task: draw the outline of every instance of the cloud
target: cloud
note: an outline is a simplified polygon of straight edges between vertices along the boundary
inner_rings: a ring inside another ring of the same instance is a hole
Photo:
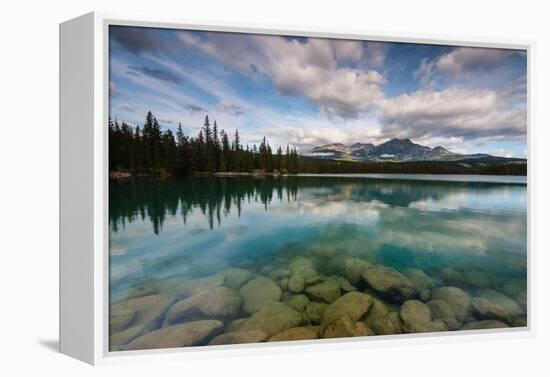
[[[156,68],[151,68],[143,66],[128,66],[131,72],[139,72],[147,76],[160,80],[174,83],[178,84],[182,82],[182,79],[178,76],[169,71]]]
[[[171,124],[174,122],[170,119],[164,118],[157,118],[158,122],[161,124]]]
[[[232,104],[226,103],[221,103],[216,109],[220,112],[227,113],[231,115],[236,117],[244,115],[245,113],[244,109],[240,106]]]
[[[501,66],[502,61],[514,52],[511,50],[488,48],[459,47],[437,59],[436,67],[439,71],[456,76],[460,74],[492,70]]]
[[[200,113],[208,113],[208,110],[205,108],[198,105],[192,104],[187,104],[183,106],[185,108],[183,109],[189,110],[190,114],[195,115],[193,114]]]
[[[109,93],[111,98],[116,98],[119,94],[118,86],[113,82],[109,82]]]
[[[359,63],[364,56],[369,55],[369,47],[365,47],[362,41],[347,41],[313,38],[308,38],[304,40],[290,39],[277,36],[233,34],[229,33],[205,33],[200,36],[192,32],[181,32],[177,35],[185,44],[199,49],[205,53],[222,61],[228,66],[246,75],[258,78],[269,77],[280,93],[287,96],[300,95],[304,96],[310,101],[319,105],[325,114],[347,118],[357,118],[359,114],[373,109],[378,101],[384,97],[381,86],[387,82],[383,75],[376,70],[347,66],[343,63]],[[382,61],[380,48],[373,44],[371,50],[372,59],[378,64]]]
[[[503,149],[495,149],[497,150],[492,150],[488,152],[491,155],[501,157],[505,157],[509,158],[514,156],[513,155],[507,151]]]
[[[260,117],[263,119],[267,119],[267,123],[258,131],[267,137],[272,146],[284,146],[288,144],[296,147],[301,154],[310,151],[313,147],[335,143],[342,143],[348,145],[360,141],[368,141],[377,144],[386,140],[380,137],[380,131],[379,126],[370,119],[363,117],[351,120],[329,120],[319,115],[315,117],[271,116]],[[243,130],[242,137],[247,136]]]
[[[498,91],[499,96],[512,99],[516,103],[527,103],[527,79],[526,75],[524,75],[507,83],[502,87]]]
[[[126,50],[136,55],[145,52],[149,52],[156,53],[164,44],[160,39],[155,37],[155,33],[149,32],[147,28],[124,26],[110,26],[109,33],[110,38]]]
[[[404,137],[417,139],[431,137],[460,137],[464,139],[511,137],[524,137],[526,129],[526,109],[510,107],[500,100],[496,92],[488,90],[477,90],[455,89],[451,88],[440,91],[436,91],[429,89],[423,89],[413,93],[408,93],[383,101],[380,106],[381,110],[382,134],[392,137]]]
[[[501,67],[505,59],[518,52],[515,50],[510,50],[490,48],[456,47],[449,52],[433,59],[423,58],[419,67],[414,73],[414,78],[419,80],[422,86],[427,87],[433,87],[439,74],[449,76],[455,79],[462,79],[471,78],[478,74],[491,72]]]
[[[130,104],[126,103],[122,103],[117,105],[117,108],[130,112],[134,112],[135,110]]]

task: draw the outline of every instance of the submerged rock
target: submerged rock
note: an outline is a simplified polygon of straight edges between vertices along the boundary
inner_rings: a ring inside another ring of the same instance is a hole
[[[289,278],[287,286],[289,291],[295,293],[300,293],[304,291],[305,287],[305,281],[303,277],[299,275],[293,275],[293,276]]]
[[[312,299],[317,301],[321,301],[326,303],[330,303],[337,299],[341,295],[341,291],[340,284],[336,280],[332,279],[333,280],[328,280],[318,284],[310,286],[306,290],[306,294]]]
[[[348,292],[357,291],[357,288],[349,282],[346,278],[337,275],[333,275],[328,277],[327,277],[326,281],[334,281],[339,285],[341,290],[344,292]]]
[[[208,291],[202,292],[177,302],[170,308],[166,314],[165,323],[170,324],[192,320],[207,319],[217,319],[226,321],[236,316],[240,310],[242,302],[241,297],[232,289],[225,287],[219,287]]]
[[[472,318],[473,315],[471,301],[471,296],[467,293],[461,289],[456,287],[437,287],[432,290],[432,300],[442,300],[448,303],[452,309],[455,314],[457,320],[461,322],[465,322]]]
[[[424,270],[413,268],[409,268],[402,271],[403,275],[404,275],[412,282],[416,289],[420,292],[433,289],[436,285],[432,278],[423,271]]]
[[[240,327],[239,331],[254,330],[262,330],[268,337],[291,328],[300,326],[302,323],[302,315],[281,302],[275,302],[266,305],[256,312]]]
[[[307,296],[303,294],[299,294],[297,295],[291,295],[283,299],[283,303],[284,303],[294,310],[301,313],[306,309],[306,307],[310,301],[309,300]]]
[[[373,297],[371,297],[373,304],[370,309],[364,321],[365,321],[366,325],[370,327],[374,321],[380,318],[384,318],[390,311],[387,305],[382,301]]]
[[[224,330],[226,333],[230,332],[234,332],[239,330],[242,326],[247,321],[249,317],[245,318],[242,318],[236,319],[226,324]]]
[[[131,308],[120,308],[117,310],[111,310],[111,314],[109,324],[110,329],[110,333],[114,333],[119,332],[129,327],[135,318],[137,314],[137,309],[129,307]]]
[[[204,259],[199,259],[194,261],[191,265],[191,272],[193,275],[198,277],[211,275],[216,274],[227,268],[228,264],[226,260],[221,258],[206,258]]]
[[[161,293],[172,297],[185,298],[201,292],[210,290],[222,286],[225,280],[225,275],[220,274],[202,278],[189,280],[182,280],[182,278],[171,278],[158,283],[159,291]]]
[[[219,335],[210,341],[209,345],[222,345],[235,344],[252,343],[256,343],[264,341],[267,339],[267,335],[263,331],[259,330],[249,330],[247,331],[240,331],[230,332]]]
[[[463,326],[461,330],[475,330],[484,329],[505,328],[509,326],[500,321],[496,320],[483,320],[481,321],[476,321],[468,323],[467,324]]]
[[[122,331],[111,334],[109,338],[109,346],[112,351],[114,347],[122,346],[128,343],[134,339],[141,335],[145,332],[144,326],[138,325],[139,326],[134,326],[126,329]]]
[[[150,295],[137,298],[126,300],[115,304],[110,307],[110,319],[116,327],[111,332],[119,332],[127,328],[137,326],[141,326],[147,331],[160,327],[162,318],[173,301],[172,299],[162,295]]]
[[[302,292],[306,286],[307,286],[319,283],[321,280],[319,273],[315,269],[312,264],[310,260],[304,257],[295,257],[290,263],[289,268],[292,273],[291,277],[289,279],[289,289],[291,292],[298,293]],[[297,290],[301,287],[302,281],[304,286],[301,290]]]
[[[282,291],[288,291],[288,286],[289,280],[288,278],[284,278],[279,281],[279,285]]]
[[[142,297],[144,296],[156,294],[158,293],[158,287],[155,281],[146,281],[130,288],[129,292],[127,296],[127,299]]]
[[[228,268],[225,272],[224,286],[236,290],[240,288],[246,283],[253,278],[253,274],[247,270],[239,268]]]
[[[502,288],[503,293],[504,293],[510,297],[516,297],[527,292],[527,282],[526,278],[514,278],[505,282]]]
[[[398,334],[402,333],[402,322],[400,317],[397,312],[390,312],[384,317],[378,318],[373,321],[370,326],[377,335],[389,335]]]
[[[405,276],[396,270],[391,268],[379,265],[376,265],[363,271],[362,276],[369,286],[383,297],[396,302],[401,302],[418,296],[418,292],[412,282]]]
[[[427,290],[424,290],[420,291],[419,296],[420,300],[421,300],[424,302],[426,302],[430,300],[431,296],[431,290],[425,289]]]
[[[263,307],[271,303],[279,301],[282,291],[272,280],[264,277],[258,277],[246,283],[239,291],[239,295],[243,298],[243,310],[248,313],[251,314],[255,313]]]
[[[202,321],[196,321],[167,327],[147,333],[135,339],[128,344],[125,349],[130,350],[154,349],[192,346],[206,344],[210,338],[221,332],[223,328],[223,323],[216,320],[206,320]]]
[[[367,314],[373,303],[372,297],[366,294],[355,292],[351,292],[342,296],[336,300],[325,309],[321,317],[321,325],[324,327],[337,320],[343,317],[348,317],[353,323],[362,320]]]
[[[444,267],[440,269],[438,273],[441,278],[445,284],[452,286],[463,286],[464,284],[464,278],[462,274],[458,271],[452,268],[448,267]]]
[[[401,318],[404,322],[404,326],[411,324],[430,322],[432,319],[432,313],[430,309],[427,305],[420,301],[416,300],[408,300],[402,305],[400,313]]]
[[[528,326],[528,322],[527,317],[526,315],[519,315],[521,316],[517,316],[512,319],[511,327],[526,327]]]
[[[444,331],[448,329],[446,325],[442,320],[433,320],[433,315],[429,307],[429,306],[418,300],[408,300],[401,306],[400,316],[403,320],[402,329],[406,332],[411,333]]]
[[[359,284],[362,279],[362,273],[367,269],[373,266],[370,262],[357,258],[346,258],[343,263],[343,274],[346,279],[351,283],[355,285]]]
[[[525,314],[525,312],[521,305],[509,297],[499,292],[489,289],[484,289],[479,292],[480,297],[477,297],[472,300],[474,310],[478,317],[482,319],[495,319],[506,323],[511,324],[515,317]]]
[[[277,268],[269,273],[269,277],[273,280],[275,281],[280,280],[286,278],[291,278],[289,277],[293,274],[292,273],[289,269],[285,269]]]
[[[349,317],[345,316],[334,321],[327,325],[322,327],[321,332],[322,338],[335,338],[346,337],[365,336],[374,335],[374,332],[370,329],[362,322],[353,322]]]
[[[524,310],[524,312],[527,307],[527,299],[528,301],[527,292],[527,282],[526,278],[515,278],[509,280],[503,284],[502,288],[502,292],[511,298],[515,299],[516,302],[521,305]]]
[[[512,319],[511,315],[500,305],[486,298],[482,297],[476,297],[472,299],[472,304],[474,312],[478,318],[485,319],[493,319],[502,321],[508,323],[510,323]]]
[[[488,289],[483,290],[479,291],[479,296],[487,299],[500,306],[506,311],[509,316],[514,316],[518,315],[525,314],[525,312],[521,306],[515,301],[509,297],[504,294],[494,290]]]
[[[484,272],[476,270],[472,270],[470,271],[466,271],[462,274],[467,285],[476,288],[487,288],[492,284],[489,278]]]
[[[431,300],[426,303],[432,312],[434,319],[440,320],[446,324],[449,330],[457,330],[462,327],[462,323],[457,320],[454,312],[450,305],[445,301],[435,299],[437,300]]]
[[[309,302],[306,306],[304,313],[304,319],[308,322],[314,324],[321,324],[321,316],[328,306],[327,304],[316,302]]]
[[[303,340],[318,339],[319,336],[317,331],[311,327],[294,327],[276,334],[269,338],[269,342],[278,341],[284,341]]]

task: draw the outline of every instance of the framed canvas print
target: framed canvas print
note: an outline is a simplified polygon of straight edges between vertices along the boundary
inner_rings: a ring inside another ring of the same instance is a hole
[[[60,25],[61,158],[60,351],[90,363],[171,355],[180,357],[192,351],[217,352],[287,349],[357,343],[376,346],[376,340],[433,339],[531,333],[532,327],[530,272],[528,155],[531,69],[529,43],[435,40],[412,36],[383,36],[313,30],[252,29],[240,26],[196,25],[91,13]]]

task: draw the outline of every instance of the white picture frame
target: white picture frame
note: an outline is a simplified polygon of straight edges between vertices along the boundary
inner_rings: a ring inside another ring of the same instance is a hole
[[[281,26],[226,23],[219,24],[139,17],[93,12],[60,24],[60,352],[91,364],[99,364],[166,359],[221,357],[244,352],[253,355],[323,349],[351,349],[357,347],[376,347],[405,343],[425,343],[535,336],[536,324],[534,314],[534,261],[536,254],[531,241],[534,215],[533,199],[534,187],[532,173],[528,174],[528,327],[433,334],[417,334],[322,340],[137,351],[109,352],[108,345],[108,131],[108,25],[124,25],[199,30],[305,36],[482,47],[523,49],[527,52],[528,74],[528,160],[533,156],[534,132],[531,117],[533,110],[532,93],[534,41],[526,41],[460,38],[432,35],[366,32],[355,30]]]

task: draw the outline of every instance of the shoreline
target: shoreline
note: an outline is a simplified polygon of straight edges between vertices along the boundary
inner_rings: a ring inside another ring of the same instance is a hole
[[[322,174],[312,173],[298,173],[294,174],[284,173],[262,172],[192,172],[189,177],[259,177],[300,177],[355,178],[376,179],[434,181],[457,182],[503,183],[510,184],[522,184],[526,185],[528,181],[527,175],[519,175],[455,174],[412,173],[407,174],[401,173],[326,173]],[[163,179],[175,177],[168,174],[133,174],[129,172],[114,171],[109,174],[109,178],[115,180],[123,180],[139,178],[159,178]]]

